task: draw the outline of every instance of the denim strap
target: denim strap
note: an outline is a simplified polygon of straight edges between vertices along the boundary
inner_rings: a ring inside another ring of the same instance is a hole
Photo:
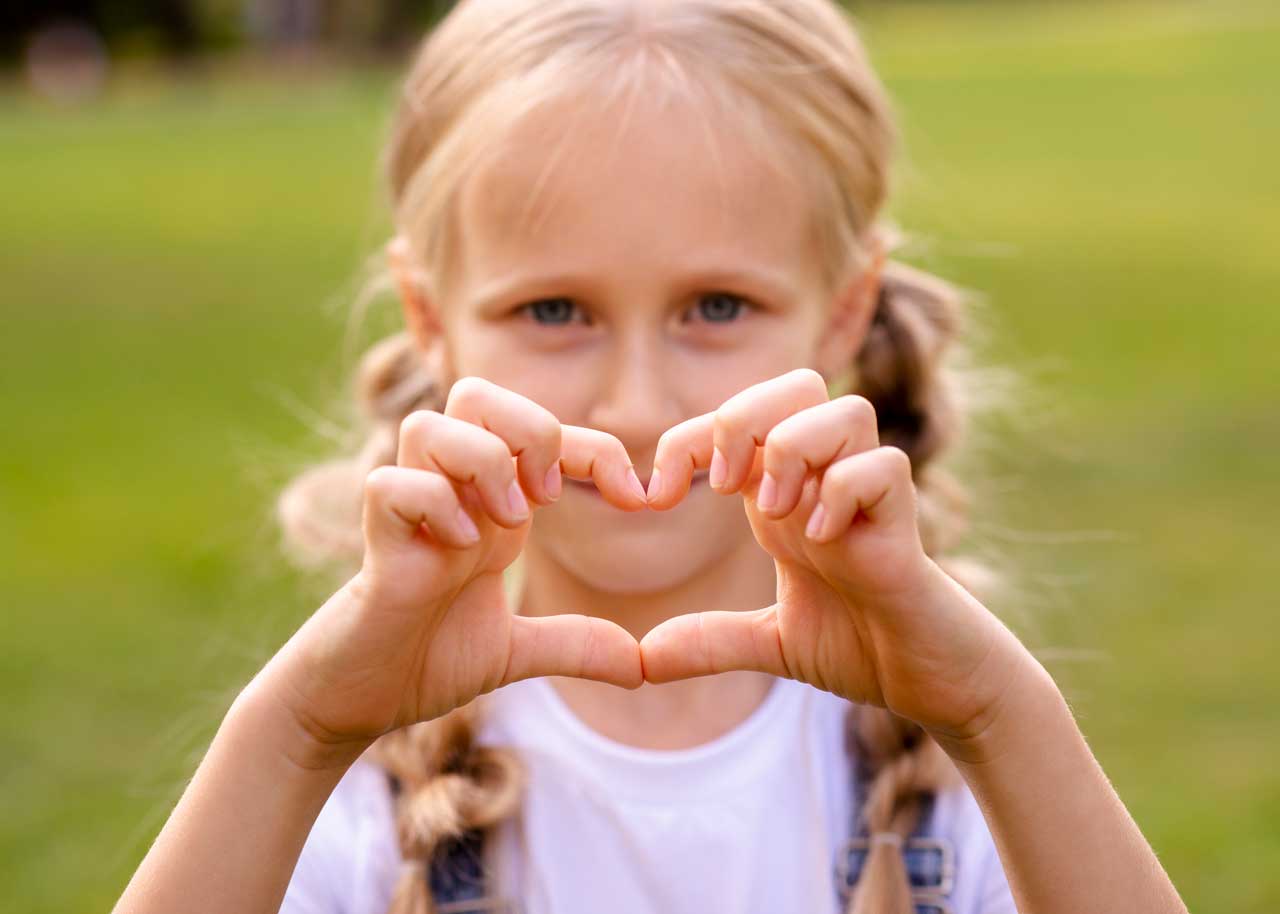
[[[439,914],[491,914],[510,908],[510,900],[485,896],[484,830],[472,829],[453,839],[441,843],[426,869],[428,887]],[[923,807],[918,824],[903,844],[902,853],[913,892],[916,914],[954,914],[946,897],[952,891],[955,869],[955,851],[951,840],[930,835],[936,803],[934,794],[922,795]],[[870,852],[871,840],[861,809],[855,808],[851,824],[851,837],[836,851],[835,880],[839,908],[843,910]],[[866,774],[858,764],[855,768],[855,797],[865,796]],[[398,793],[399,783],[389,774],[393,794]]]
[[[955,851],[953,843],[945,837],[932,835],[937,796],[931,792],[920,795],[922,807],[918,823],[901,847],[915,908],[916,914],[955,914],[947,898],[953,889],[955,869]],[[854,791],[855,803],[850,830],[852,836],[835,853],[835,880],[839,910],[844,910],[874,844],[864,817],[863,804],[857,802],[857,798],[866,797],[871,775],[860,758],[854,766]]]

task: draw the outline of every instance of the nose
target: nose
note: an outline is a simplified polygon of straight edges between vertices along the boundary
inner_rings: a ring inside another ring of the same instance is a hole
[[[631,327],[627,332],[619,331],[607,354],[588,416],[590,426],[613,435],[621,441],[635,465],[642,482],[646,483],[659,437],[666,430],[686,418],[681,407],[680,377],[676,374],[674,360],[670,359],[658,332]]]

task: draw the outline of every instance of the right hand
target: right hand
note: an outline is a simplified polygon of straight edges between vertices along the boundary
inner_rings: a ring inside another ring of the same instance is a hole
[[[575,676],[634,689],[644,682],[639,647],[632,635],[610,621],[574,614],[536,618],[514,615],[508,606],[501,574],[522,550],[530,525],[529,499],[547,505],[560,495],[560,474],[592,480],[606,500],[625,511],[647,506],[622,442],[605,432],[560,424],[552,413],[525,397],[480,378],[467,377],[453,384],[444,411],[416,410],[401,423],[397,464],[376,467],[365,480],[363,518],[365,550],[361,569],[300,628],[278,657],[284,665],[286,702],[307,733],[327,747],[362,746],[391,730],[440,716],[510,682],[537,676]],[[477,535],[468,538],[466,517],[473,522]]]

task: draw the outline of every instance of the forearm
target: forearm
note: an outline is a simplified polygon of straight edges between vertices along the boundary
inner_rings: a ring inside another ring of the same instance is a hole
[[[185,791],[115,907],[115,914],[227,912],[276,914],[308,834],[325,803],[353,759],[316,755],[299,726],[273,698],[264,681],[265,671],[237,697]]]
[[[1121,911],[1143,914],[1185,914],[1186,908],[1157,858],[1095,759],[1056,684],[1042,666],[1028,654],[1023,660],[1015,691],[1016,698],[992,720],[977,740],[961,747],[945,745],[984,813],[1019,910],[1028,914],[1110,914]]]

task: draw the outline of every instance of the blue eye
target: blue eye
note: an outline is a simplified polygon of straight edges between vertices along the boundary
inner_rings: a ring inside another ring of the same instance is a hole
[[[574,303],[570,299],[564,298],[548,298],[526,304],[523,308],[528,310],[536,322],[543,324],[562,324],[569,323],[572,319],[575,307]]]
[[[521,306],[519,310],[527,313],[536,322],[543,325],[563,325],[572,323],[579,314],[583,323],[590,323],[571,298],[555,297],[533,301]],[[696,307],[700,318],[710,323],[728,323],[738,319],[747,302],[739,296],[729,293],[709,293],[700,298]],[[685,319],[689,319],[691,312],[686,312]]]
[[[744,304],[744,299],[729,293],[712,293],[701,297],[698,303],[698,310],[701,317],[709,322],[730,322],[737,318]]]

